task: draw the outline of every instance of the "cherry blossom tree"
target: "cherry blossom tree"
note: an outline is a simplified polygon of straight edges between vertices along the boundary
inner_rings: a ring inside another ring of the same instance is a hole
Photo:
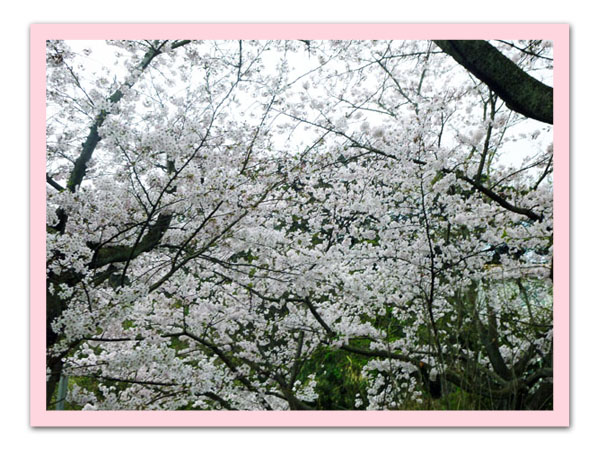
[[[47,403],[78,409],[417,409],[433,408],[542,409],[552,408],[552,125],[526,116],[494,84],[468,72],[442,42],[415,41],[108,41],[105,52],[113,59],[96,71],[90,67],[100,47],[61,41],[47,42]],[[538,84],[551,83],[552,46],[545,42],[494,41],[484,44]]]

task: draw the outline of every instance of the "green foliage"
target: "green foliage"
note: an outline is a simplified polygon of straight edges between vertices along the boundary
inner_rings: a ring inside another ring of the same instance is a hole
[[[309,374],[314,373],[317,384],[315,390],[318,395],[315,407],[320,410],[348,410],[357,409],[354,402],[358,396],[362,399],[363,404],[367,403],[366,398],[366,382],[361,375],[362,366],[369,360],[362,356],[350,354],[343,350],[327,348],[322,348],[315,352],[312,358],[305,363],[300,373],[299,379],[304,380]]]

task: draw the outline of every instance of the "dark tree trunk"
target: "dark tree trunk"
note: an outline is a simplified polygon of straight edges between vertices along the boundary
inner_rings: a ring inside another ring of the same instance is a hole
[[[472,40],[436,40],[435,42],[439,47],[480,80],[489,86],[506,104],[511,109],[523,115],[549,124],[553,124],[553,88],[542,83],[529,75],[494,47],[486,41]]]

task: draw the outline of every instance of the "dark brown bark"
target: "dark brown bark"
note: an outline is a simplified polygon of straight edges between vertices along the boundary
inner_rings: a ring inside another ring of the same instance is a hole
[[[480,80],[489,86],[506,104],[509,108],[523,115],[549,124],[553,124],[553,88],[546,85],[532,77],[520,68],[498,50],[486,41],[472,40],[436,40],[435,42],[439,47]]]

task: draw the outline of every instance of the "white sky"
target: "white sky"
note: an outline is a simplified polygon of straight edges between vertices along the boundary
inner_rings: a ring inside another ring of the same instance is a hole
[[[537,153],[547,148],[552,142],[552,127],[529,119],[511,128],[509,136],[529,135],[542,126],[549,131],[540,133],[540,137],[533,141],[527,139],[505,140],[502,150],[497,159],[498,164],[509,166],[520,167],[524,158],[532,157]],[[103,41],[78,40],[67,41],[71,48],[79,54],[84,65],[86,74],[95,76],[108,66],[113,76],[122,81],[128,74],[124,67],[120,64],[116,64],[115,53],[119,50]],[[300,75],[317,65],[314,57],[310,59],[303,51],[293,55],[290,65],[297,67],[293,75]],[[552,74],[550,70],[541,70],[531,74],[547,84],[552,86]],[[83,54],[84,48],[92,51],[89,57]],[[311,140],[313,136],[312,133],[306,140],[305,144]],[[269,60],[268,52],[264,59]],[[315,95],[314,89],[310,94]],[[282,140],[281,145],[286,145]],[[303,65],[305,60],[307,66]],[[302,148],[304,144],[299,144]]]

